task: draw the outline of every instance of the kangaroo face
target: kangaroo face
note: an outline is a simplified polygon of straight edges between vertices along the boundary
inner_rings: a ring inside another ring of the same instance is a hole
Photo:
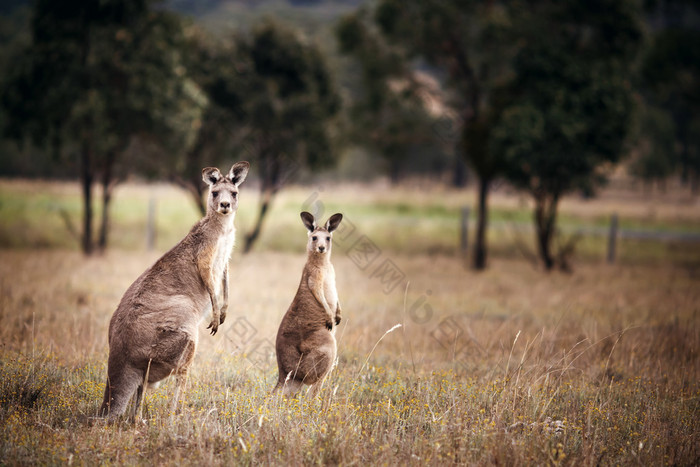
[[[332,242],[332,237],[331,233],[324,228],[318,228],[313,231],[308,231],[308,236],[307,251],[312,252],[316,252],[322,254],[326,253],[330,253]]]
[[[203,179],[209,186],[209,193],[207,203],[207,212],[215,212],[222,215],[228,215],[236,212],[238,205],[238,187],[246,178],[249,167],[249,162],[239,162],[234,165],[226,176],[223,176],[217,168],[210,167],[203,169],[202,173]]]
[[[212,210],[223,215],[227,215],[237,210],[238,204],[238,188],[225,177],[221,181],[210,186],[208,201],[208,210]]]
[[[311,253],[326,254],[330,254],[332,243],[332,232],[336,230],[342,219],[342,214],[334,214],[326,223],[324,227],[317,226],[313,215],[307,212],[302,212],[301,215],[302,220],[308,231],[307,251]]]

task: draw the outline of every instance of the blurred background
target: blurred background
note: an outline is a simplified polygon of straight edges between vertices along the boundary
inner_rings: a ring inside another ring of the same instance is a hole
[[[298,210],[314,204],[343,211],[382,249],[395,252],[458,255],[478,271],[486,267],[489,254],[524,258],[547,269],[571,269],[573,260],[645,262],[671,259],[697,266],[700,217],[697,200],[700,171],[700,49],[700,10],[696,1],[668,0],[575,2],[523,1],[489,2],[435,1],[416,2],[343,0],[189,1],[108,0],[55,2],[3,1],[0,42],[0,247],[81,249],[87,255],[113,247],[121,249],[169,248],[204,211],[201,167],[218,165],[223,170],[239,159],[253,164],[238,217],[239,250],[298,250],[303,242],[279,231],[297,227]]]

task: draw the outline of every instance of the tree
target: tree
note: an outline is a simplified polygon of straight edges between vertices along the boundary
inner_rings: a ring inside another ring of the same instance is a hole
[[[436,138],[431,129],[433,118],[427,113],[424,87],[419,80],[417,71],[410,67],[402,51],[394,47],[390,47],[372,25],[366,9],[361,9],[356,13],[342,18],[336,28],[340,51],[344,54],[352,55],[359,63],[362,69],[363,97],[358,97],[350,110],[351,127],[349,133],[349,137],[353,143],[367,146],[374,149],[387,163],[392,183],[398,182],[403,162],[412,150],[430,144]]]
[[[133,138],[142,138],[154,140],[168,151],[175,152],[180,147],[187,147],[190,141],[192,123],[200,117],[203,101],[192,81],[188,78],[180,53],[183,42],[182,26],[179,18],[167,12],[145,12],[143,18],[130,24],[128,29],[120,28],[114,34],[117,41],[105,40],[98,43],[108,49],[96,52],[96,62],[101,69],[96,73],[105,80],[100,83],[100,92],[104,100],[101,118],[106,122],[105,136],[109,139],[104,146],[104,154],[101,165],[102,205],[102,216],[98,239],[98,248],[103,250],[107,244],[109,206],[114,187],[136,168],[143,166],[143,162],[125,160],[124,154]],[[168,164],[168,158],[159,158],[155,163]]]
[[[505,108],[494,129],[493,150],[504,156],[505,176],[517,186],[529,191],[535,201],[534,219],[538,252],[546,269],[551,269],[555,263],[551,248],[555,231],[558,202],[565,193],[581,188],[590,189],[599,181],[597,169],[603,164],[616,162],[621,155],[634,108],[632,91],[629,83],[630,71],[641,35],[634,1],[604,0],[583,3],[571,0],[555,2],[531,1],[518,14],[522,19],[518,33],[521,44],[514,63],[515,78],[508,88]]]
[[[490,185],[498,175],[502,166],[498,153],[489,149],[491,138],[491,129],[500,114],[501,108],[496,95],[503,82],[508,76],[508,68],[515,43],[507,35],[512,20],[504,2],[486,2],[455,0],[434,0],[403,2],[396,0],[381,0],[377,6],[375,20],[384,35],[395,44],[405,47],[412,57],[421,57],[444,74],[450,94],[449,99],[444,99],[455,109],[457,132],[460,136],[457,149],[473,168],[478,178],[478,222],[472,263],[477,270],[486,268],[486,257],[487,198]]]
[[[645,108],[641,112],[638,134],[634,136],[636,153],[634,158],[631,162],[629,168],[631,174],[650,185],[654,182],[661,184],[677,169],[679,161],[676,149],[675,126],[673,120],[669,114],[662,109],[654,108]]]
[[[697,2],[685,0],[671,1],[650,1],[650,13],[658,28],[653,34],[651,44],[644,55],[640,72],[642,94],[650,106],[666,110],[673,120],[675,138],[678,143],[678,150],[674,149],[680,164],[682,180],[689,181],[693,192],[697,192],[700,181],[700,148],[696,129],[700,126],[700,49],[691,45],[700,42],[699,24],[697,19],[700,12]]]
[[[249,59],[247,71],[250,91],[243,108],[248,133],[245,141],[255,154],[261,185],[261,202],[258,218],[252,230],[246,234],[244,251],[249,252],[260,234],[263,221],[272,200],[291,171],[297,171],[301,166],[322,167],[331,164],[334,159],[332,143],[332,119],[340,109],[340,99],[335,89],[323,55],[317,47],[307,44],[294,31],[266,21],[254,29],[251,36],[239,38],[237,42],[240,49]]]
[[[336,91],[324,57],[316,46],[309,44],[296,31],[270,21],[265,21],[255,26],[250,33],[236,33],[229,44],[212,45],[201,41],[196,45],[193,60],[199,64],[193,72],[198,85],[204,90],[209,102],[193,148],[188,155],[186,166],[200,160],[215,147],[227,147],[239,157],[251,160],[260,180],[261,198],[259,212],[254,226],[245,236],[244,252],[249,252],[260,235],[265,217],[274,198],[285,182],[303,167],[319,168],[334,162],[332,139],[334,127],[333,118],[340,110],[340,98]],[[189,183],[190,191],[196,194],[196,185]]]
[[[207,211],[204,196],[207,186],[202,180],[200,171],[202,167],[230,164],[230,154],[236,151],[233,146],[242,123],[242,106],[247,90],[247,80],[239,65],[242,59],[233,41],[217,41],[198,28],[192,27],[184,49],[185,61],[189,74],[200,90],[205,101],[200,118],[195,122],[196,131],[193,142],[185,151],[178,154],[178,162],[169,166],[168,177],[188,192],[202,215]]]
[[[87,255],[94,251],[92,187],[98,176],[103,189],[101,226],[98,245],[103,250],[107,243],[109,205],[114,184],[120,179],[116,176],[117,162],[132,138],[137,135],[160,136],[167,139],[188,125],[175,125],[188,115],[185,109],[196,108],[180,60],[177,43],[181,35],[179,19],[165,11],[150,11],[148,0],[110,0],[102,2],[75,0],[60,2],[41,0],[35,4],[32,20],[32,41],[3,90],[2,101],[11,118],[5,130],[18,141],[28,135],[39,144],[48,140],[57,154],[72,150],[80,154],[80,175],[83,197],[83,220],[82,249]]]

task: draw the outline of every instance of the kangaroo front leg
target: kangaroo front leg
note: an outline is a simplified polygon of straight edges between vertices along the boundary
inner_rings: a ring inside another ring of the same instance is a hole
[[[229,295],[228,272],[229,267],[227,263],[223,272],[222,286],[223,302],[221,306],[219,324],[223,324],[225,319],[228,306]]]
[[[220,307],[218,306],[218,302],[214,285],[213,272],[211,266],[211,259],[204,254],[198,263],[198,267],[200,274],[211,300],[212,306],[212,319],[210,323],[207,327],[207,329],[211,329],[211,334],[213,335],[217,332],[220,321]]]
[[[213,286],[213,278],[210,277],[207,286],[207,290],[210,296],[211,301],[212,305],[212,316],[211,321],[207,328],[207,329],[211,329],[211,335],[216,334],[217,330],[220,323],[220,308],[219,308],[215,290]]]
[[[322,306],[327,316],[326,321],[326,326],[330,331],[333,327],[333,318],[334,314],[331,309],[325,297],[323,289],[323,283],[316,281],[313,277],[309,277],[308,281],[308,285],[313,295],[316,299]]]

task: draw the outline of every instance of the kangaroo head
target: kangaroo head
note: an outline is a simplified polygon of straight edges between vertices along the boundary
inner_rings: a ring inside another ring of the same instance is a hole
[[[342,219],[342,214],[337,213],[330,217],[323,227],[318,227],[313,215],[307,212],[301,212],[301,218],[308,231],[308,237],[307,250],[309,253],[330,254],[332,243],[332,232],[337,229]]]
[[[218,168],[208,167],[202,170],[203,181],[209,185],[209,191],[207,203],[207,212],[214,212],[224,215],[236,212],[238,205],[238,187],[246,178],[250,165],[247,161],[244,161],[234,164],[227,175],[223,177]]]

